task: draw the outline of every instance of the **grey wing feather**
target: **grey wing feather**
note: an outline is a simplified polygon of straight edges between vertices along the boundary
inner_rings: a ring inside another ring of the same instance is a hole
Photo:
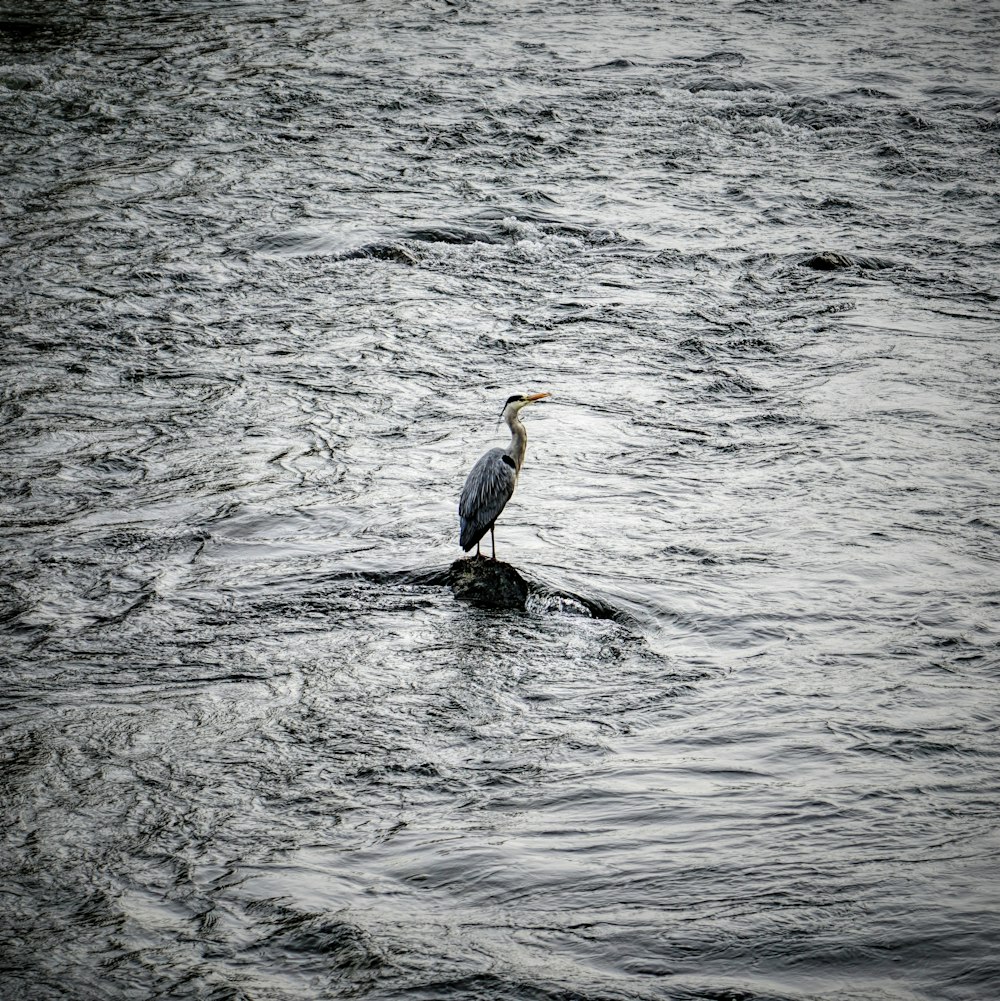
[[[459,508],[460,524],[460,544],[464,550],[470,550],[478,542],[500,514],[513,493],[517,476],[514,466],[501,448],[492,448],[480,458],[469,473],[460,498]]]

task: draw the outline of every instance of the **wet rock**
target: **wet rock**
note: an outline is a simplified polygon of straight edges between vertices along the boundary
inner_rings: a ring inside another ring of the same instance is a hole
[[[801,262],[801,266],[824,271],[843,270],[854,266],[854,262],[849,256],[833,252],[824,252],[815,255]]]
[[[830,251],[827,251],[807,257],[799,262],[800,266],[821,271],[831,271],[855,268],[863,270],[876,270],[889,268],[894,266],[892,261],[875,257],[848,255]]]
[[[403,246],[395,243],[372,243],[343,254],[339,259],[346,260],[368,258],[405,264],[414,265],[418,263],[418,258]]]
[[[449,571],[450,585],[456,597],[477,607],[489,609],[512,609],[523,610],[528,593],[528,585],[515,568],[508,563],[482,558],[461,559],[452,564]]]
[[[481,243],[494,244],[500,242],[500,237],[484,228],[457,225],[441,224],[409,229],[404,234],[407,239],[430,243],[441,243],[457,245],[469,245],[475,243]]]

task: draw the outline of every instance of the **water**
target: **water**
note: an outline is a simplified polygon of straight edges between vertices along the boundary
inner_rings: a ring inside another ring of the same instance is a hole
[[[3,997],[19,998],[397,999],[988,1000],[1000,996],[998,855],[998,381],[998,10],[994,4],[520,3],[108,3],[31,3],[0,18],[3,542]],[[510,393],[548,390],[553,400],[529,410],[527,468],[497,530],[497,551],[532,583],[526,613],[488,613],[455,601],[442,576],[458,552],[456,498],[471,463],[503,438],[495,418]]]

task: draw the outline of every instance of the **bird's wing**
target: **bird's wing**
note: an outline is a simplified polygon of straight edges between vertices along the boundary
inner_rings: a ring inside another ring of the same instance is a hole
[[[461,534],[460,543],[463,549],[468,550],[478,542],[500,514],[513,493],[517,476],[513,462],[501,448],[492,448],[480,458],[469,473],[460,498],[459,509]]]

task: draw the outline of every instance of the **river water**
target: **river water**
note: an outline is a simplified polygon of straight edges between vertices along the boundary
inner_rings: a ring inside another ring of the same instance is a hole
[[[998,329],[1000,322],[1000,10],[995,3],[531,2],[67,2],[7,5],[0,23],[2,422],[2,997],[24,999],[439,999],[805,1001],[990,1001],[1000,996],[1000,657]],[[445,575],[458,550],[457,493],[475,458],[507,438],[496,417],[512,392],[551,392],[525,415],[530,439],[522,482],[497,527],[497,550],[532,586],[525,612],[485,612],[455,600]]]

